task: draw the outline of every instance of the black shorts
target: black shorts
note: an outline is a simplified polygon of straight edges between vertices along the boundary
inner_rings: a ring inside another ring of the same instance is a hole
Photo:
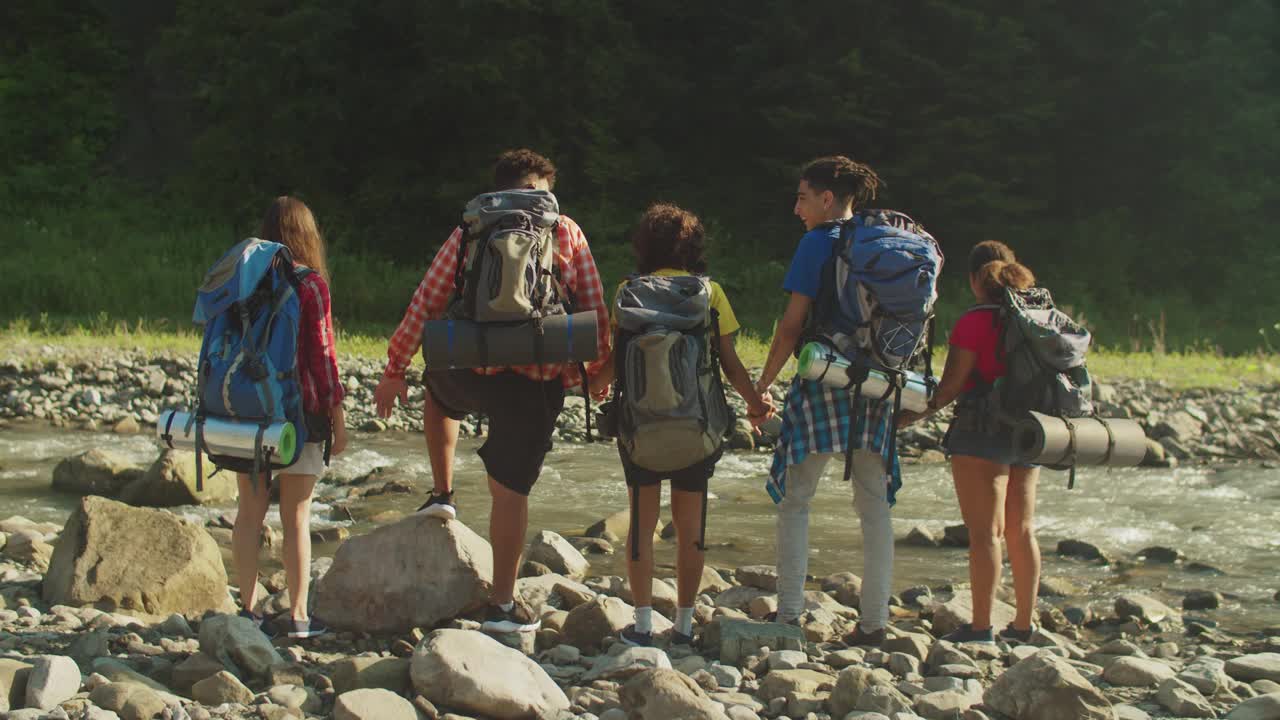
[[[527,496],[540,474],[546,455],[552,448],[551,438],[564,405],[564,387],[559,377],[546,382],[536,381],[511,372],[488,376],[479,374],[469,369],[424,372],[423,382],[433,398],[447,416],[459,421],[472,412],[488,417],[488,430],[485,441],[478,451],[489,476],[508,489]]]
[[[661,472],[638,467],[631,462],[623,447],[619,444],[619,452],[626,482],[629,487],[641,487],[660,484],[662,480],[669,479],[673,490],[692,492],[703,492],[707,490],[709,481],[722,454],[722,450],[719,450],[707,459],[685,468],[673,471]]]

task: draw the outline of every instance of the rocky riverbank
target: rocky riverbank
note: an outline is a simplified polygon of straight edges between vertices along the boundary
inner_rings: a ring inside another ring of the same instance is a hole
[[[189,407],[195,380],[194,357],[173,354],[103,353],[96,357],[69,362],[28,357],[0,360],[0,419],[45,421],[55,426],[88,429],[113,429],[120,433],[149,432],[161,410]],[[1138,419],[1151,439],[1146,465],[1164,467],[1185,463],[1218,463],[1236,461],[1280,462],[1280,387],[1175,390],[1155,381],[1098,382],[1094,391],[1102,416]],[[381,374],[381,362],[347,357],[342,364],[349,427],[359,432],[420,431],[421,385],[417,377],[410,376],[410,402],[384,421],[373,413],[373,391]],[[942,460],[940,443],[948,420],[946,413],[903,432],[899,444],[904,456],[929,461]],[[587,439],[582,397],[569,397],[558,424],[556,440],[578,442]],[[764,436],[754,437],[743,420],[732,436],[734,449],[768,448],[777,425],[766,427]],[[483,424],[478,417],[465,422],[466,433],[483,433]],[[730,401],[741,416],[745,414],[740,398],[730,391]],[[44,358],[61,356],[54,348],[47,348]]]
[[[1027,645],[956,645],[935,639],[967,619],[971,603],[965,585],[905,588],[893,598],[890,636],[880,648],[850,647],[842,641],[857,619],[861,580],[847,571],[811,580],[800,627],[761,621],[776,605],[776,571],[768,565],[706,570],[696,604],[695,643],[691,648],[667,644],[675,598],[671,580],[655,579],[653,590],[659,648],[627,648],[615,639],[632,617],[630,589],[621,577],[594,574],[590,558],[619,539],[621,517],[605,518],[580,539],[541,531],[528,547],[518,593],[541,611],[542,629],[535,634],[489,637],[475,621],[491,582],[488,543],[464,524],[412,517],[344,541],[334,557],[315,560],[312,610],[337,631],[309,642],[271,641],[247,620],[235,616],[220,548],[227,540],[219,519],[204,527],[171,513],[87,496],[62,527],[13,517],[0,522],[0,715],[17,720],[328,718],[347,720],[487,719],[631,720],[781,720],[1066,720],[1224,717],[1235,720],[1280,719],[1280,627],[1245,635],[1220,626],[1207,616],[1214,597],[1186,597],[1176,610],[1156,596],[1125,592],[1083,603],[1043,591],[1038,613],[1040,628]],[[263,578],[261,610],[277,614],[290,604],[281,572]],[[1000,602],[995,619],[1002,627],[1012,616],[1012,608]]]

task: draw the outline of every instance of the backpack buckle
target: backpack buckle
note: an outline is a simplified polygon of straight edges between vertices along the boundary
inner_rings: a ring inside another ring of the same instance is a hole
[[[247,359],[244,365],[244,370],[247,376],[256,381],[264,381],[268,376],[267,369],[260,359],[254,358]]]

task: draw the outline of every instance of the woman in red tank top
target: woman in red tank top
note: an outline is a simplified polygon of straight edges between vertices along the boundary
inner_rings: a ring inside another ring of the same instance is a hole
[[[1012,623],[998,634],[1009,642],[1027,642],[1030,638],[1041,566],[1033,519],[1039,468],[1018,464],[1009,432],[982,421],[980,399],[993,382],[1006,373],[1002,349],[999,304],[1006,288],[1025,289],[1035,284],[1032,272],[1016,261],[1014,253],[1004,244],[988,240],[975,246],[969,255],[969,279],[977,304],[960,318],[952,330],[944,374],[929,405],[929,415],[958,399],[955,415],[944,442],[949,454],[957,497],[970,540],[969,560],[973,613],[972,621],[943,638],[955,642],[994,642],[991,613],[1002,570],[1002,546],[1007,546],[1016,591],[1016,615]],[[903,422],[912,422],[921,416],[904,417]]]

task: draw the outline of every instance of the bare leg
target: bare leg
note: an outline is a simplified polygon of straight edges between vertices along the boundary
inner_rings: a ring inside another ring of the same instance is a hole
[[[1004,530],[1004,501],[1008,479],[1009,467],[976,457],[956,455],[951,460],[954,482],[962,516],[970,536],[969,563],[973,611],[972,626],[976,631],[991,628],[991,612],[1002,569],[1002,541]]]
[[[528,510],[528,497],[512,491],[489,476],[488,480],[492,501],[490,524],[490,540],[493,556],[493,585],[491,599],[494,604],[504,604],[512,601],[527,528]]]
[[[1006,544],[1013,576],[1016,598],[1016,616],[1013,624],[1015,629],[1028,630],[1032,626],[1041,572],[1041,556],[1035,533],[1034,513],[1039,469],[1013,467],[1010,472],[1007,498],[1005,502]]]
[[[287,475],[280,475],[280,512],[284,534],[284,566],[290,595],[292,620],[308,620],[308,602],[312,548],[310,532],[311,500],[317,477],[313,475]]]
[[[675,524],[678,547],[677,556],[677,570],[678,608],[692,608],[700,585],[706,555],[698,545],[701,533],[703,493],[699,492],[678,491],[673,489],[671,493],[672,518]],[[652,533],[652,525],[648,530]]]
[[[237,473],[237,479],[239,492],[237,514],[233,529],[232,554],[243,607],[251,613],[259,599],[256,592],[262,531],[270,500],[266,479],[260,478],[255,487],[247,474]]]
[[[633,605],[637,607],[647,607],[652,605],[653,549],[653,535],[658,521],[660,497],[660,484],[654,484],[633,489],[628,487],[631,502],[635,503],[635,492],[639,495],[639,507],[632,510],[634,516],[638,509],[638,528],[634,530],[629,527],[627,539],[627,569],[632,595]],[[633,556],[632,537],[638,538],[638,553]]]
[[[429,460],[432,470],[434,492],[439,495],[451,492],[453,483],[453,461],[458,440],[460,423],[444,414],[432,396],[430,390],[425,390],[424,396],[423,425]]]

